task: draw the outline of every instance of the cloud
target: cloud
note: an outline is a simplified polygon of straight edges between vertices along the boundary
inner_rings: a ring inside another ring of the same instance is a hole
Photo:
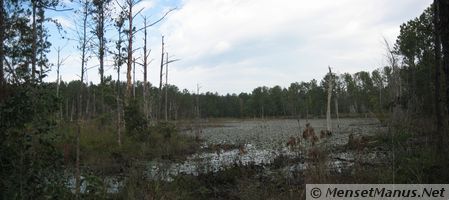
[[[58,22],[59,23],[60,23],[63,28],[68,29],[73,29],[74,27],[74,26],[73,22],[66,18],[62,16],[58,16],[53,18]]]
[[[419,15],[432,2],[428,0],[400,0],[396,1],[382,0],[375,1],[367,0],[327,0],[317,1],[295,0],[207,0],[184,0],[180,9],[173,13],[161,26],[160,32],[166,35],[166,41],[169,46],[168,51],[174,52],[182,60],[174,65],[177,71],[183,74],[189,74],[189,78],[176,81],[181,87],[194,85],[192,80],[201,80],[211,91],[232,92],[249,91],[256,86],[277,84],[287,86],[294,81],[307,81],[313,78],[319,79],[324,76],[329,65],[342,72],[354,72],[362,70],[371,70],[380,66],[383,54],[382,36],[393,42],[399,31],[400,24]]]
[[[331,66],[335,72],[342,73],[346,72],[353,73],[363,70],[372,70],[385,65],[383,37],[393,44],[399,32],[399,25],[420,15],[432,0],[376,0],[325,0],[317,1],[295,0],[189,0],[172,1],[163,0],[145,0],[136,5],[135,12],[144,8],[143,15],[149,16],[150,21],[157,19],[169,8],[178,7],[177,11],[171,12],[166,19],[156,26],[149,28],[149,46],[152,50],[150,57],[154,61],[149,68],[149,81],[157,86],[159,82],[161,35],[165,35],[165,47],[171,57],[181,60],[169,65],[169,83],[175,84],[181,89],[195,90],[197,82],[202,86],[202,91],[216,91],[221,94],[230,93],[251,92],[253,88],[260,86],[270,86],[279,85],[287,88],[290,83],[322,78],[327,72],[327,66]],[[64,80],[78,79],[80,62],[77,43],[63,41],[53,46],[69,46],[62,55],[72,55],[62,69]],[[139,32],[135,36],[134,48],[136,49],[135,58],[141,57],[141,52],[143,33]],[[95,67],[87,72],[89,80],[98,83],[98,71]],[[107,66],[105,73],[116,79],[116,73],[111,66]],[[107,34],[114,42],[117,38],[116,31],[112,28]],[[65,26],[75,26],[68,21],[69,16],[59,17]],[[88,67],[98,65],[97,57],[93,56],[88,63]],[[134,25],[138,28],[143,26],[141,17],[136,17]],[[142,80],[141,69],[137,69],[136,74],[138,80]],[[55,80],[56,76],[51,72],[47,80]],[[55,51],[48,57],[55,63]],[[122,67],[121,80],[125,80],[124,70]],[[109,54],[106,59],[112,61],[113,57]],[[109,47],[116,48],[112,41]]]
[[[137,12],[141,10],[143,10],[140,12],[144,12],[154,7],[154,2],[151,0],[144,0],[140,1],[136,6],[135,4],[134,11]]]

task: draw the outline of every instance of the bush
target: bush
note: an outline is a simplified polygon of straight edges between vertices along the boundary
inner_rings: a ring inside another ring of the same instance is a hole
[[[57,135],[55,131],[55,113],[58,106],[56,97],[49,91],[39,86],[22,85],[12,87],[13,91],[4,101],[0,103],[0,146],[0,189],[1,199],[38,199],[44,197],[60,199],[69,192],[66,189],[60,186],[64,184],[62,158],[61,153],[57,151],[54,146],[55,140]]]
[[[130,101],[129,105],[125,107],[125,115],[124,117],[126,129],[126,133],[131,136],[134,136],[146,131],[147,127],[147,121],[139,106],[138,102],[135,100],[131,100],[133,101]]]

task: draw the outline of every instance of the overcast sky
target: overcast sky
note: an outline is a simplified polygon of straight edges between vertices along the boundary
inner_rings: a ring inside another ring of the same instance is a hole
[[[169,65],[169,83],[177,85],[181,89],[195,90],[197,84],[201,84],[201,90],[216,92],[223,94],[230,93],[251,92],[254,87],[279,85],[286,88],[291,82],[307,81],[314,79],[320,80],[327,71],[327,66],[331,66],[336,73],[352,73],[363,70],[369,71],[381,67],[386,63],[383,36],[393,44],[399,32],[399,25],[420,15],[432,0],[322,0],[318,1],[304,0],[184,0],[180,1],[158,0],[143,0],[136,10],[144,8],[143,14],[155,20],[171,7],[178,7],[176,11],[171,13],[161,24],[150,29],[150,39],[148,43],[152,51],[150,57],[155,60],[150,64],[149,75],[151,84],[158,84],[158,79],[161,49],[160,45],[161,35],[165,35],[167,50],[172,57],[181,60]],[[64,81],[79,79],[80,58],[75,42],[63,40],[50,26],[53,46],[64,46],[63,57],[69,56],[61,70]],[[51,13],[50,15],[58,19],[67,30],[66,38],[72,36],[77,23],[73,13]],[[93,57],[89,63],[88,81],[99,82],[96,57]],[[116,78],[112,63],[108,62],[105,74],[111,74]],[[143,46],[142,37],[139,33],[136,37],[136,48]],[[107,34],[116,41],[117,34],[111,26]],[[49,59],[56,64],[56,55],[53,47]],[[47,81],[56,80],[55,70],[48,76]],[[142,21],[139,16],[135,24],[136,28],[143,27]],[[141,68],[136,69],[137,79],[142,80]],[[134,55],[139,58],[142,53],[138,50]],[[68,3],[68,6],[76,8],[75,4]],[[126,74],[122,73],[121,80],[125,79]],[[109,62],[113,58],[108,56]],[[110,43],[112,49],[115,45]]]

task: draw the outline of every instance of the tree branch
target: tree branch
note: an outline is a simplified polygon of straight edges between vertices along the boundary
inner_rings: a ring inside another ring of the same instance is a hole
[[[161,18],[150,24],[135,31],[134,33],[138,32],[146,28],[153,26],[158,23],[162,21],[169,13],[177,9],[176,7],[174,8],[173,8],[166,12]]]

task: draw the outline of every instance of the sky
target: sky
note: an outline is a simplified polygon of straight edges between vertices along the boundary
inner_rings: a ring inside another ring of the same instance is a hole
[[[150,21],[155,21],[171,8],[178,8],[167,16],[161,23],[149,28],[149,39],[148,44],[151,49],[149,72],[149,82],[158,86],[161,54],[161,35],[165,37],[166,48],[170,58],[180,60],[169,64],[169,83],[193,92],[199,84],[202,91],[218,92],[219,94],[249,92],[259,86],[276,86],[288,87],[292,82],[309,81],[313,79],[321,80],[327,72],[329,66],[338,74],[347,72],[370,71],[386,65],[384,38],[393,45],[395,41],[401,24],[418,16],[431,4],[432,0],[323,0],[319,1],[305,0],[142,0],[134,9],[143,11],[136,17],[134,25],[137,29],[143,26],[142,16],[147,16]],[[51,35],[49,39],[53,45],[48,57],[53,64],[57,62],[56,47],[62,47],[61,58],[67,58],[60,70],[63,81],[79,79],[80,71],[80,52],[77,48],[76,33],[80,20],[73,11],[55,12],[50,11],[49,16],[58,20],[62,25],[66,33],[59,33],[53,25],[48,25]],[[88,63],[87,82],[99,83],[97,58],[93,54]],[[139,60],[142,56],[143,36],[141,31],[135,38],[135,56]],[[113,41],[108,45],[112,51],[115,47],[114,41],[118,39],[117,31],[112,26],[107,28],[107,36]],[[112,75],[113,80],[117,78],[111,56],[107,55],[106,75]],[[136,66],[136,80],[143,80],[142,67]],[[57,76],[54,66],[46,80],[55,81]],[[66,6],[75,10],[79,9],[78,4],[65,0]],[[120,79],[125,80],[126,73],[123,69]],[[114,13],[111,18],[117,17]]]

